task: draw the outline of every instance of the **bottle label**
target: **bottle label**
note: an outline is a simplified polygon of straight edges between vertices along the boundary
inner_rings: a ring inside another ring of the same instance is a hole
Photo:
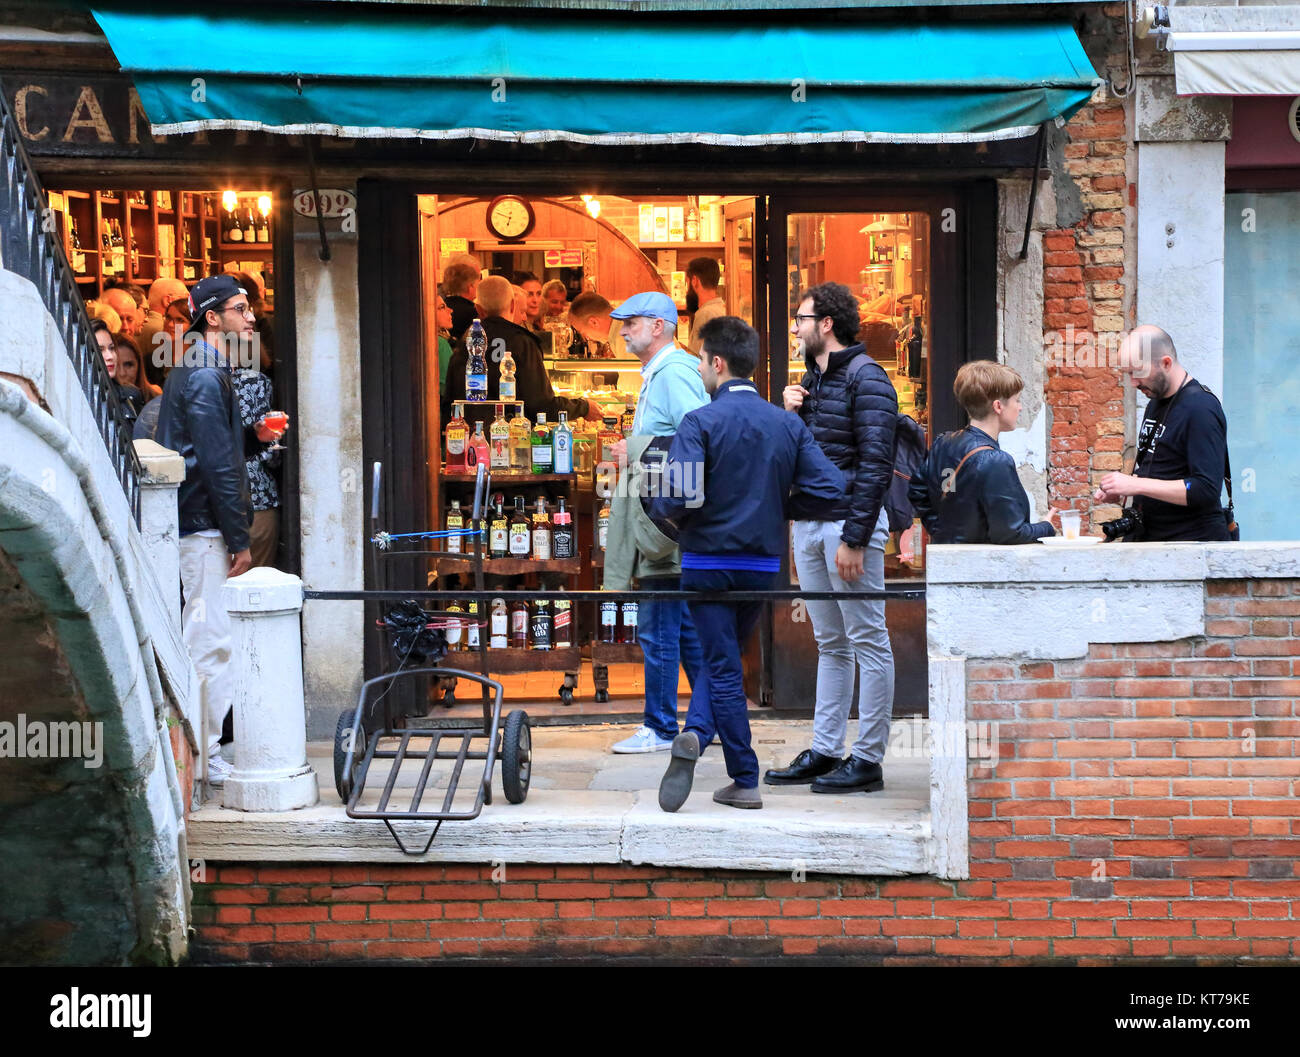
[[[490,468],[494,470],[501,469],[508,469],[510,465],[510,452],[508,438],[500,437],[494,435],[492,439],[490,462]]]
[[[531,459],[534,467],[549,470],[552,464],[552,447],[548,444],[535,444],[532,447]]]
[[[490,647],[494,649],[506,648],[509,622],[507,613],[503,610],[498,610],[493,612],[491,616],[490,639]]]
[[[571,603],[567,601],[556,601],[555,606],[553,639],[555,648],[570,648],[572,643],[572,622]]]
[[[530,532],[526,525],[516,524],[511,526],[509,545],[510,555],[520,557],[528,558],[530,545]]]
[[[507,553],[509,548],[509,532],[505,522],[493,522],[491,527],[490,542],[490,550],[494,555],[499,554],[503,555]]]
[[[556,432],[554,443],[554,456],[555,472],[559,474],[567,474],[573,472],[571,438],[567,432]]]
[[[517,640],[522,644],[526,644],[528,633],[528,614],[526,609],[521,608],[510,612],[512,638]]]
[[[448,427],[446,434],[447,448],[449,455],[453,454],[460,455],[465,452],[468,435],[468,431],[460,427]]]
[[[513,378],[508,378],[502,377],[499,382],[499,399],[504,402],[507,401],[512,401],[516,399],[516,380]]]
[[[574,558],[574,535],[571,529],[565,528],[556,530],[553,535],[553,553],[555,558],[560,559]]]
[[[625,627],[632,628],[636,628],[638,621],[638,603],[623,603],[623,622]]]
[[[614,627],[617,622],[617,603],[611,602],[601,603],[601,622],[603,626],[610,627]]]
[[[479,628],[476,614],[472,614],[472,618],[466,627],[467,649],[475,650],[479,649],[480,643],[480,628]]]
[[[533,558],[537,560],[549,560],[551,556],[551,533],[547,528],[539,527],[534,529],[532,534],[533,550]]]
[[[609,520],[607,517],[603,517],[598,520],[598,538],[599,548],[603,551],[607,549],[607,543]]]
[[[533,643],[533,649],[540,650],[551,650],[552,617],[550,613],[543,611],[534,615],[531,624]]]
[[[486,373],[467,374],[466,381],[466,400],[472,402],[486,402],[488,385]]]
[[[461,553],[462,549],[462,538],[458,535],[453,535],[446,538],[447,550],[453,553]],[[446,522],[446,527],[448,531],[455,531],[463,529],[463,518],[459,515],[448,515]]]

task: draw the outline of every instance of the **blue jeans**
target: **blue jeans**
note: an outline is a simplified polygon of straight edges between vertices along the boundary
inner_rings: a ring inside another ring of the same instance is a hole
[[[759,771],[757,756],[753,750],[743,683],[742,656],[762,609],[762,602],[737,602],[691,601],[688,605],[699,636],[704,660],[699,680],[694,688],[685,729],[696,734],[703,753],[716,731],[721,742],[728,775],[739,788],[757,788]],[[776,573],[735,570],[683,570],[683,589],[715,591],[772,589]]]
[[[698,678],[701,662],[701,648],[694,624],[685,604],[679,601],[645,601],[640,602],[638,618],[638,635],[644,656],[645,709],[643,722],[660,737],[671,740],[679,733],[677,716],[679,667],[684,668],[693,691]],[[643,578],[639,584],[645,591],[675,591],[680,589],[680,576]]]

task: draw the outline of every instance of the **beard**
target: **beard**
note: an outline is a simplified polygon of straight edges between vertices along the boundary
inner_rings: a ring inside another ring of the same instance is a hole
[[[697,292],[693,289],[687,291],[685,298],[685,306],[688,314],[693,315],[698,311],[700,302]]]
[[[808,337],[803,339],[805,355],[815,358],[821,354],[825,347],[825,336],[819,331],[815,331]]]

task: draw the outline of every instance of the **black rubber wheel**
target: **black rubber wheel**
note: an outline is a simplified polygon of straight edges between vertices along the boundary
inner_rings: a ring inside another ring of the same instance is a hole
[[[595,690],[594,698],[597,703],[606,703],[609,699],[609,694],[607,690],[601,689]]]
[[[567,705],[572,705],[574,698],[573,688],[565,686],[561,686],[558,692],[562,704]]]
[[[363,726],[358,732],[353,757],[353,767],[351,773],[344,773],[348,744],[352,735],[356,709],[346,709],[340,714],[336,726],[333,755],[336,790],[341,800],[346,804],[349,800],[366,751],[366,734]]]
[[[523,803],[527,795],[531,774],[531,736],[528,716],[524,710],[515,710],[508,715],[504,727],[501,754],[501,769],[503,789],[507,801],[513,804]]]
[[[457,702],[454,688],[449,686],[444,691],[441,702],[444,707],[449,709],[455,706]]]

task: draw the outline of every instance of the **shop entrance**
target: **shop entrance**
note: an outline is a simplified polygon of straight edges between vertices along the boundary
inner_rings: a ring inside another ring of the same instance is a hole
[[[463,483],[446,474],[446,429],[457,408],[447,398],[457,388],[447,342],[437,310],[449,264],[471,257],[475,278],[497,275],[523,290],[544,288],[543,304],[511,298],[508,311],[538,344],[552,393],[558,400],[593,400],[600,409],[589,418],[569,414],[576,474],[572,484],[525,473],[499,475],[506,521],[518,495],[528,516],[545,513],[553,528],[561,497],[573,519],[579,557],[565,566],[513,565],[499,587],[588,588],[602,585],[601,504],[589,467],[600,460],[601,430],[631,419],[640,386],[640,362],[626,352],[607,318],[602,332],[578,327],[565,310],[591,292],[615,307],[638,291],[655,290],[673,297],[681,320],[678,341],[690,342],[690,262],[706,257],[716,269],[723,308],[756,326],[764,348],[757,381],[774,402],[805,367],[788,328],[802,290],[825,280],[846,284],[859,301],[860,339],[893,378],[903,410],[932,432],[959,427],[950,380],[970,348],[992,348],[992,267],[973,272],[965,262],[991,254],[996,210],[993,184],[960,188],[865,194],[544,196],[413,193],[404,199],[361,187],[362,212],[370,200],[385,236],[384,253],[363,254],[363,286],[372,260],[377,284],[404,256],[420,261],[418,304],[393,304],[388,326],[411,335],[410,362],[393,360],[381,409],[372,388],[367,421],[382,417],[387,446],[416,445],[425,470],[412,478],[393,478],[386,508],[411,511],[403,525],[443,529]],[[781,606],[763,622],[747,662],[751,700],[804,715],[812,710],[817,654],[806,612]],[[567,716],[639,716],[643,686],[639,651],[633,646],[623,664],[610,664],[607,684],[597,683],[590,659],[580,666],[574,705],[560,704],[557,672],[508,674],[507,695]],[[927,678],[923,607],[912,601],[889,605],[888,618],[896,659],[896,714],[925,712]],[[886,565],[890,581],[923,577],[924,548],[918,531],[890,539]],[[469,587],[454,569],[411,569],[401,582]],[[460,410],[468,433],[479,419],[489,440],[500,389],[492,389],[480,409]],[[588,641],[602,632],[595,606],[574,613],[574,641]],[[403,201],[417,208],[419,224],[399,219]],[[797,570],[790,561],[790,584],[798,586]]]

